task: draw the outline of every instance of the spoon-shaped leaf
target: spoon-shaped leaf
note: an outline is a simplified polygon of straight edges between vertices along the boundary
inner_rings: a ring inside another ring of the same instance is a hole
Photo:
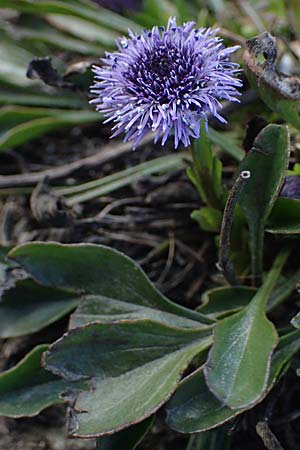
[[[264,228],[268,217],[282,184],[288,162],[289,152],[289,135],[288,128],[285,126],[271,124],[264,128],[255,139],[253,147],[247,154],[239,166],[239,173],[246,170],[251,172],[251,177],[245,185],[240,195],[239,201],[247,220],[250,233],[250,246],[252,258],[252,274],[256,279],[260,277],[262,272],[262,254],[263,248]]]
[[[192,374],[180,383],[180,385],[176,392],[166,405],[167,419],[167,424],[174,430],[184,433],[193,433],[202,432],[216,427],[230,420],[250,408],[240,409],[233,409],[223,404],[211,393],[206,384],[202,368]],[[280,338],[279,344],[272,358],[270,374],[267,390],[262,399],[269,393],[291,359],[299,350],[300,346],[300,332],[296,331],[284,336]]]
[[[23,280],[17,282],[15,286],[8,290],[4,291],[0,304],[0,337],[4,338],[21,336],[35,332],[55,322],[74,309],[79,304],[79,297],[72,293],[58,289],[40,286],[31,280]]]
[[[216,325],[214,333],[214,343],[204,370],[208,387],[219,400],[231,408],[244,408],[260,400],[266,389],[269,375],[271,356],[278,340],[276,329],[272,323],[268,320],[265,314],[265,307],[268,299],[275,285],[287,256],[287,252],[282,252],[277,258],[263,285],[258,291],[248,306],[238,313],[222,320]]]
[[[36,415],[44,409],[55,404],[63,402],[61,395],[69,389],[77,389],[84,388],[83,382],[70,383],[52,374],[41,367],[41,359],[43,352],[48,349],[48,345],[39,345],[24,357],[17,365],[6,371],[0,374],[0,415],[17,418],[27,416],[31,417]]]
[[[91,390],[77,396],[70,420],[70,431],[75,437],[97,437],[115,432],[139,422],[153,414],[169,397],[177,387],[181,375],[193,357],[209,347],[211,338],[206,331],[193,329],[186,330],[175,328],[149,321],[142,320],[107,324],[96,323],[80,328],[75,329],[51,346],[45,357],[45,368],[71,381],[88,378]]]
[[[103,297],[102,301],[118,301],[117,310],[121,312],[120,302],[128,303],[127,312],[132,309],[132,305],[141,306],[177,315],[177,323],[180,317],[190,319],[185,326],[201,326],[201,323],[211,323],[212,321],[201,314],[183,307],[172,302],[162,295],[151,282],[141,268],[132,260],[120,252],[104,246],[87,244],[64,245],[56,243],[32,243],[18,246],[8,255],[20,264],[40,283],[44,285],[72,289],[81,293],[96,295]],[[100,314],[99,307],[96,312]],[[99,298],[98,307],[101,302]]]

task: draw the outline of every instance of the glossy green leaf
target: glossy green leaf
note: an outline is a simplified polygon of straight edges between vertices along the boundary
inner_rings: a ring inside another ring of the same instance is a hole
[[[8,370],[0,374],[0,415],[17,418],[27,416],[35,416],[44,409],[48,407],[63,402],[61,395],[70,388],[75,390],[84,387],[83,383],[73,383],[67,382],[52,374],[41,367],[41,357],[43,353],[48,347],[48,345],[41,345],[36,347],[28,354],[15,366]]]
[[[35,283],[31,280],[17,281],[15,287],[5,291],[0,302],[0,337],[4,338],[21,336],[35,332],[51,324],[70,312],[78,305],[79,299],[77,295],[58,289],[40,286]]]
[[[81,293],[92,294],[132,304],[160,310],[196,321],[200,326],[202,322],[211,322],[200,314],[175,304],[162,295],[150,281],[140,267],[125,255],[108,247],[89,244],[82,244],[66,245],[55,243],[29,243],[16,248],[8,255],[22,265],[39,283],[49,286],[73,289]]]
[[[267,219],[275,201],[283,181],[288,162],[289,154],[289,134],[287,126],[275,125],[271,124],[264,128],[255,139],[253,147],[247,154],[239,166],[239,174],[243,171],[251,171],[251,177],[245,184],[239,198],[239,201],[247,220],[250,233],[250,246],[252,258],[252,273],[255,278],[260,278],[262,271],[262,260],[264,229]]]
[[[78,394],[70,419],[70,431],[74,436],[95,437],[118,431],[128,426],[139,422],[153,414],[168,398],[176,388],[182,373],[193,357],[207,348],[211,342],[211,338],[205,331],[193,329],[187,330],[169,327],[150,321],[126,321],[118,323],[106,324],[95,323],[73,330],[51,346],[45,357],[45,367],[68,380],[89,379],[91,391]]]
[[[204,368],[207,384],[214,395],[222,402],[231,408],[244,408],[259,401],[267,388],[271,357],[278,340],[276,329],[272,323],[268,320],[265,314],[265,307],[287,257],[287,252],[282,252],[277,258],[263,285],[257,292],[248,306],[240,312],[218,322],[214,330],[214,343]]]
[[[194,210],[191,214],[191,218],[195,220],[199,224],[200,228],[205,231],[217,233],[220,229],[222,220],[222,212],[214,208],[208,207],[203,207],[198,210]]]
[[[265,230],[273,234],[300,234],[300,200],[291,198],[279,197],[276,201],[268,218]]]
[[[238,311],[248,305],[253,298],[256,292],[256,289],[244,286],[234,286],[232,287],[221,287],[212,289],[205,292],[202,296],[202,304],[197,309],[197,310],[213,319],[219,319],[233,313]]]
[[[245,411],[247,409],[233,409],[223,404],[211,393],[206,384],[202,368],[181,382],[179,387],[174,395],[166,405],[167,417],[167,424],[175,430],[184,433],[191,433],[202,432],[216,427],[230,420]],[[280,338],[279,344],[272,358],[268,387],[262,399],[270,392],[285,366],[289,363],[291,359],[300,349],[300,332],[293,332]]]
[[[153,417],[151,417],[135,425],[129,427],[121,431],[110,436],[105,437],[97,439],[96,450],[135,450],[137,446],[141,441],[147,433],[151,427],[153,423]]]

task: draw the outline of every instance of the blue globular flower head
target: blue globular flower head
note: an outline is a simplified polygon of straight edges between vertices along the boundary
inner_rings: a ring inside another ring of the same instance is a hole
[[[285,179],[284,184],[281,190],[280,195],[280,196],[285,197],[297,199],[300,199],[300,176],[298,175],[292,175],[290,176],[286,176]]]
[[[118,51],[113,53],[106,53],[102,67],[94,66],[95,82],[90,91],[98,96],[90,102],[96,104],[96,109],[104,114],[107,119],[104,123],[113,122],[113,137],[125,132],[125,141],[133,140],[135,149],[147,133],[152,130],[155,134],[155,143],[160,139],[163,146],[170,135],[174,135],[174,145],[176,149],[181,141],[186,146],[190,145],[190,138],[199,138],[201,118],[207,123],[209,114],[223,123],[227,121],[219,114],[222,100],[237,102],[240,94],[237,88],[241,87],[241,82],[236,76],[240,72],[238,64],[230,62],[230,56],[239,46],[225,48],[221,38],[216,36],[216,30],[203,28],[195,29],[193,21],[178,26],[175,18],[170,18],[167,27],[154,27],[139,34],[135,34],[129,31],[129,38],[123,37],[117,41]]]

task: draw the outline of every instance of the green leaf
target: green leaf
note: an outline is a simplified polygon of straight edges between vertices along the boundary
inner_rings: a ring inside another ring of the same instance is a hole
[[[222,182],[222,163],[217,157],[213,155],[212,149],[206,132],[204,123],[202,120],[201,131],[201,136],[199,139],[195,140],[191,148],[193,162],[193,166],[188,169],[187,173],[191,181],[196,187],[203,202],[207,204],[207,206],[217,209],[223,209],[225,198],[225,191]]]
[[[129,258],[121,253],[107,247],[88,244],[65,245],[56,243],[30,243],[15,248],[8,256],[23,266],[37,281],[43,285],[64,288],[69,288],[81,293],[92,294],[123,302],[166,312],[196,321],[201,327],[201,323],[212,323],[201,314],[178,305],[170,301],[160,293],[150,281],[140,267]]]
[[[35,332],[51,324],[62,317],[67,314],[78,305],[79,299],[76,295],[58,289],[39,286],[31,280],[18,281],[15,287],[5,291],[0,302],[0,337],[4,338],[21,336]]]
[[[22,43],[23,45],[27,45],[29,48],[43,44],[49,48],[49,52],[54,48],[62,49],[66,51],[79,53],[83,55],[93,55],[98,56],[103,54],[104,50],[100,43],[94,43],[87,41],[74,38],[61,32],[57,29],[49,27],[49,28],[39,30],[28,28],[21,28],[19,25],[11,28],[15,28],[15,33],[18,39],[17,41]],[[111,44],[108,48],[109,48],[113,45]]]
[[[57,114],[56,117],[45,117],[29,120],[19,124],[11,128],[1,135],[0,136],[0,151],[6,150],[23,144],[44,134],[64,126],[69,126],[77,124],[81,124],[90,123],[100,119],[98,114],[90,111],[81,111],[79,112],[62,112]],[[47,114],[51,114],[50,109]]]
[[[186,166],[185,161],[188,156],[186,153],[173,153],[173,154],[156,158],[152,160],[141,163],[118,172],[96,180],[79,185],[66,188],[58,189],[58,192],[62,195],[70,197],[66,199],[68,205],[71,206],[80,202],[84,202],[102,195],[105,195],[123,187],[127,186],[135,181],[137,181],[146,176],[156,174],[167,173],[171,171],[180,170]]]
[[[222,212],[214,208],[207,207],[203,207],[198,210],[194,210],[191,214],[191,218],[195,220],[204,231],[214,232],[215,233],[219,232],[221,226],[222,218]]]
[[[266,226],[266,231],[273,234],[300,234],[300,200],[291,198],[279,197],[276,201],[268,218]]]
[[[262,256],[263,250],[264,228],[268,217],[281,187],[288,161],[289,155],[289,135],[288,128],[285,126],[271,124],[264,128],[255,139],[253,147],[247,154],[241,163],[238,172],[247,171],[251,171],[251,177],[245,185],[239,197],[239,201],[247,220],[250,233],[250,246],[252,258],[252,274],[256,279],[260,278],[262,271]]]
[[[107,9],[93,6],[92,3],[85,2],[84,6],[80,1],[75,3],[64,0],[40,0],[32,2],[32,0],[14,0],[13,4],[11,0],[0,0],[0,7],[5,8],[10,8],[20,12],[42,15],[51,14],[57,14],[76,17],[87,20],[93,23],[112,29],[127,33],[129,28],[136,31],[139,27],[135,23],[126,18],[112,12]]]
[[[47,107],[52,108],[52,107],[59,108],[81,108],[86,107],[86,101],[85,101],[77,96],[65,93],[63,96],[52,93],[51,95],[43,93],[38,93],[27,90],[25,92],[24,90],[16,91],[5,89],[6,90],[0,89],[0,105],[11,105]]]
[[[85,41],[90,41],[94,43],[99,43],[107,47],[115,47],[115,41],[119,36],[119,34],[106,29],[98,25],[94,24],[89,21],[80,18],[57,14],[48,14],[46,17],[49,22],[60,30],[63,30]]]
[[[0,415],[16,418],[27,416],[31,417],[36,415],[44,409],[50,406],[63,402],[61,395],[70,388],[75,389],[84,387],[83,383],[71,383],[65,381],[45,370],[41,366],[41,357],[43,353],[48,347],[48,345],[41,345],[36,347],[28,354],[15,366],[8,370],[0,374]]]
[[[297,291],[299,283],[300,277],[300,269],[292,275],[286,278],[282,277],[277,284],[276,288],[271,295],[267,303],[266,310],[268,312],[273,311],[277,306],[281,304],[290,297],[293,291]]]
[[[259,401],[264,394],[267,387],[271,360],[271,356],[278,340],[276,329],[272,323],[268,320],[265,314],[265,307],[287,257],[287,252],[282,252],[277,258],[263,285],[257,292],[248,306],[238,313],[217,323],[214,330],[214,342],[207,361],[204,367],[204,371],[209,389],[222,402],[231,408],[244,408]]]
[[[210,318],[216,320],[227,316],[239,311],[249,304],[257,291],[257,289],[246,286],[235,286],[229,287],[225,286],[211,289],[204,292],[201,299],[202,303],[196,310]],[[296,272],[293,276],[286,279],[280,279],[267,302],[266,311],[268,312],[274,310],[279,305],[289,298],[293,291],[295,291],[300,279],[300,273]]]
[[[174,395],[166,405],[167,419],[167,424],[174,430],[184,433],[193,433],[202,432],[216,427],[230,420],[243,412],[247,409],[232,409],[222,403],[211,393],[206,384],[202,368],[199,369],[181,382],[179,387]],[[262,399],[270,392],[285,366],[289,363],[291,359],[300,349],[300,333],[296,331],[284,336],[280,339],[279,344],[272,358],[268,387]]]
[[[70,319],[70,328],[76,328],[94,322],[108,323],[126,320],[141,320],[148,319],[157,322],[176,327],[189,328],[199,328],[200,325],[198,321],[190,319],[186,317],[182,317],[178,314],[171,313],[154,308],[139,305],[133,302],[124,301],[102,296],[84,296],[80,304]]]
[[[68,380],[89,379],[91,390],[77,396],[70,419],[70,431],[75,437],[97,437],[115,432],[141,421],[153,414],[169,397],[177,387],[180,376],[194,356],[206,349],[211,344],[211,339],[205,331],[193,329],[187,330],[169,327],[150,321],[125,322],[106,324],[94,323],[82,328],[75,329],[51,346],[46,354],[45,367]]]
[[[122,450],[135,450],[137,446],[141,441],[147,433],[151,427],[153,423],[153,417],[151,417],[137,424],[127,428],[111,436],[104,437],[97,440],[96,449],[99,450],[120,450],[122,447]]]
[[[27,50],[26,50],[20,46],[16,45],[12,42],[2,38],[1,35],[0,48],[1,59],[0,70],[0,82],[8,84],[14,86],[23,87],[21,88],[30,87],[35,87],[38,83],[27,78],[26,76],[26,72],[29,61],[33,59],[35,55]],[[2,5],[1,0],[0,2],[0,8]]]
[[[234,286],[232,287],[221,287],[208,290],[203,294],[201,299],[202,303],[197,309],[199,311],[203,314],[206,315],[212,319],[219,319],[240,310],[249,304],[256,292],[256,289],[244,286]]]
[[[208,140],[212,143],[219,146],[224,153],[230,156],[239,162],[242,160],[245,155],[245,153],[239,145],[235,141],[228,132],[223,132],[225,131],[220,132],[210,127],[207,136]]]

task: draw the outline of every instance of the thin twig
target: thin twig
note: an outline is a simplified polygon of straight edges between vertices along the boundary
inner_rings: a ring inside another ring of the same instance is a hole
[[[234,285],[238,284],[236,276],[234,267],[229,257],[230,249],[230,238],[234,214],[234,210],[240,194],[247,179],[249,179],[251,175],[250,171],[242,171],[237,178],[230,192],[225,206],[221,228],[220,237],[220,245],[219,256],[217,265],[218,269],[222,272],[225,278],[230,284]]]
[[[267,423],[267,422],[262,421],[257,423],[256,427],[256,431],[258,435],[262,440],[265,447],[269,450],[284,450],[280,443],[270,429]]]

